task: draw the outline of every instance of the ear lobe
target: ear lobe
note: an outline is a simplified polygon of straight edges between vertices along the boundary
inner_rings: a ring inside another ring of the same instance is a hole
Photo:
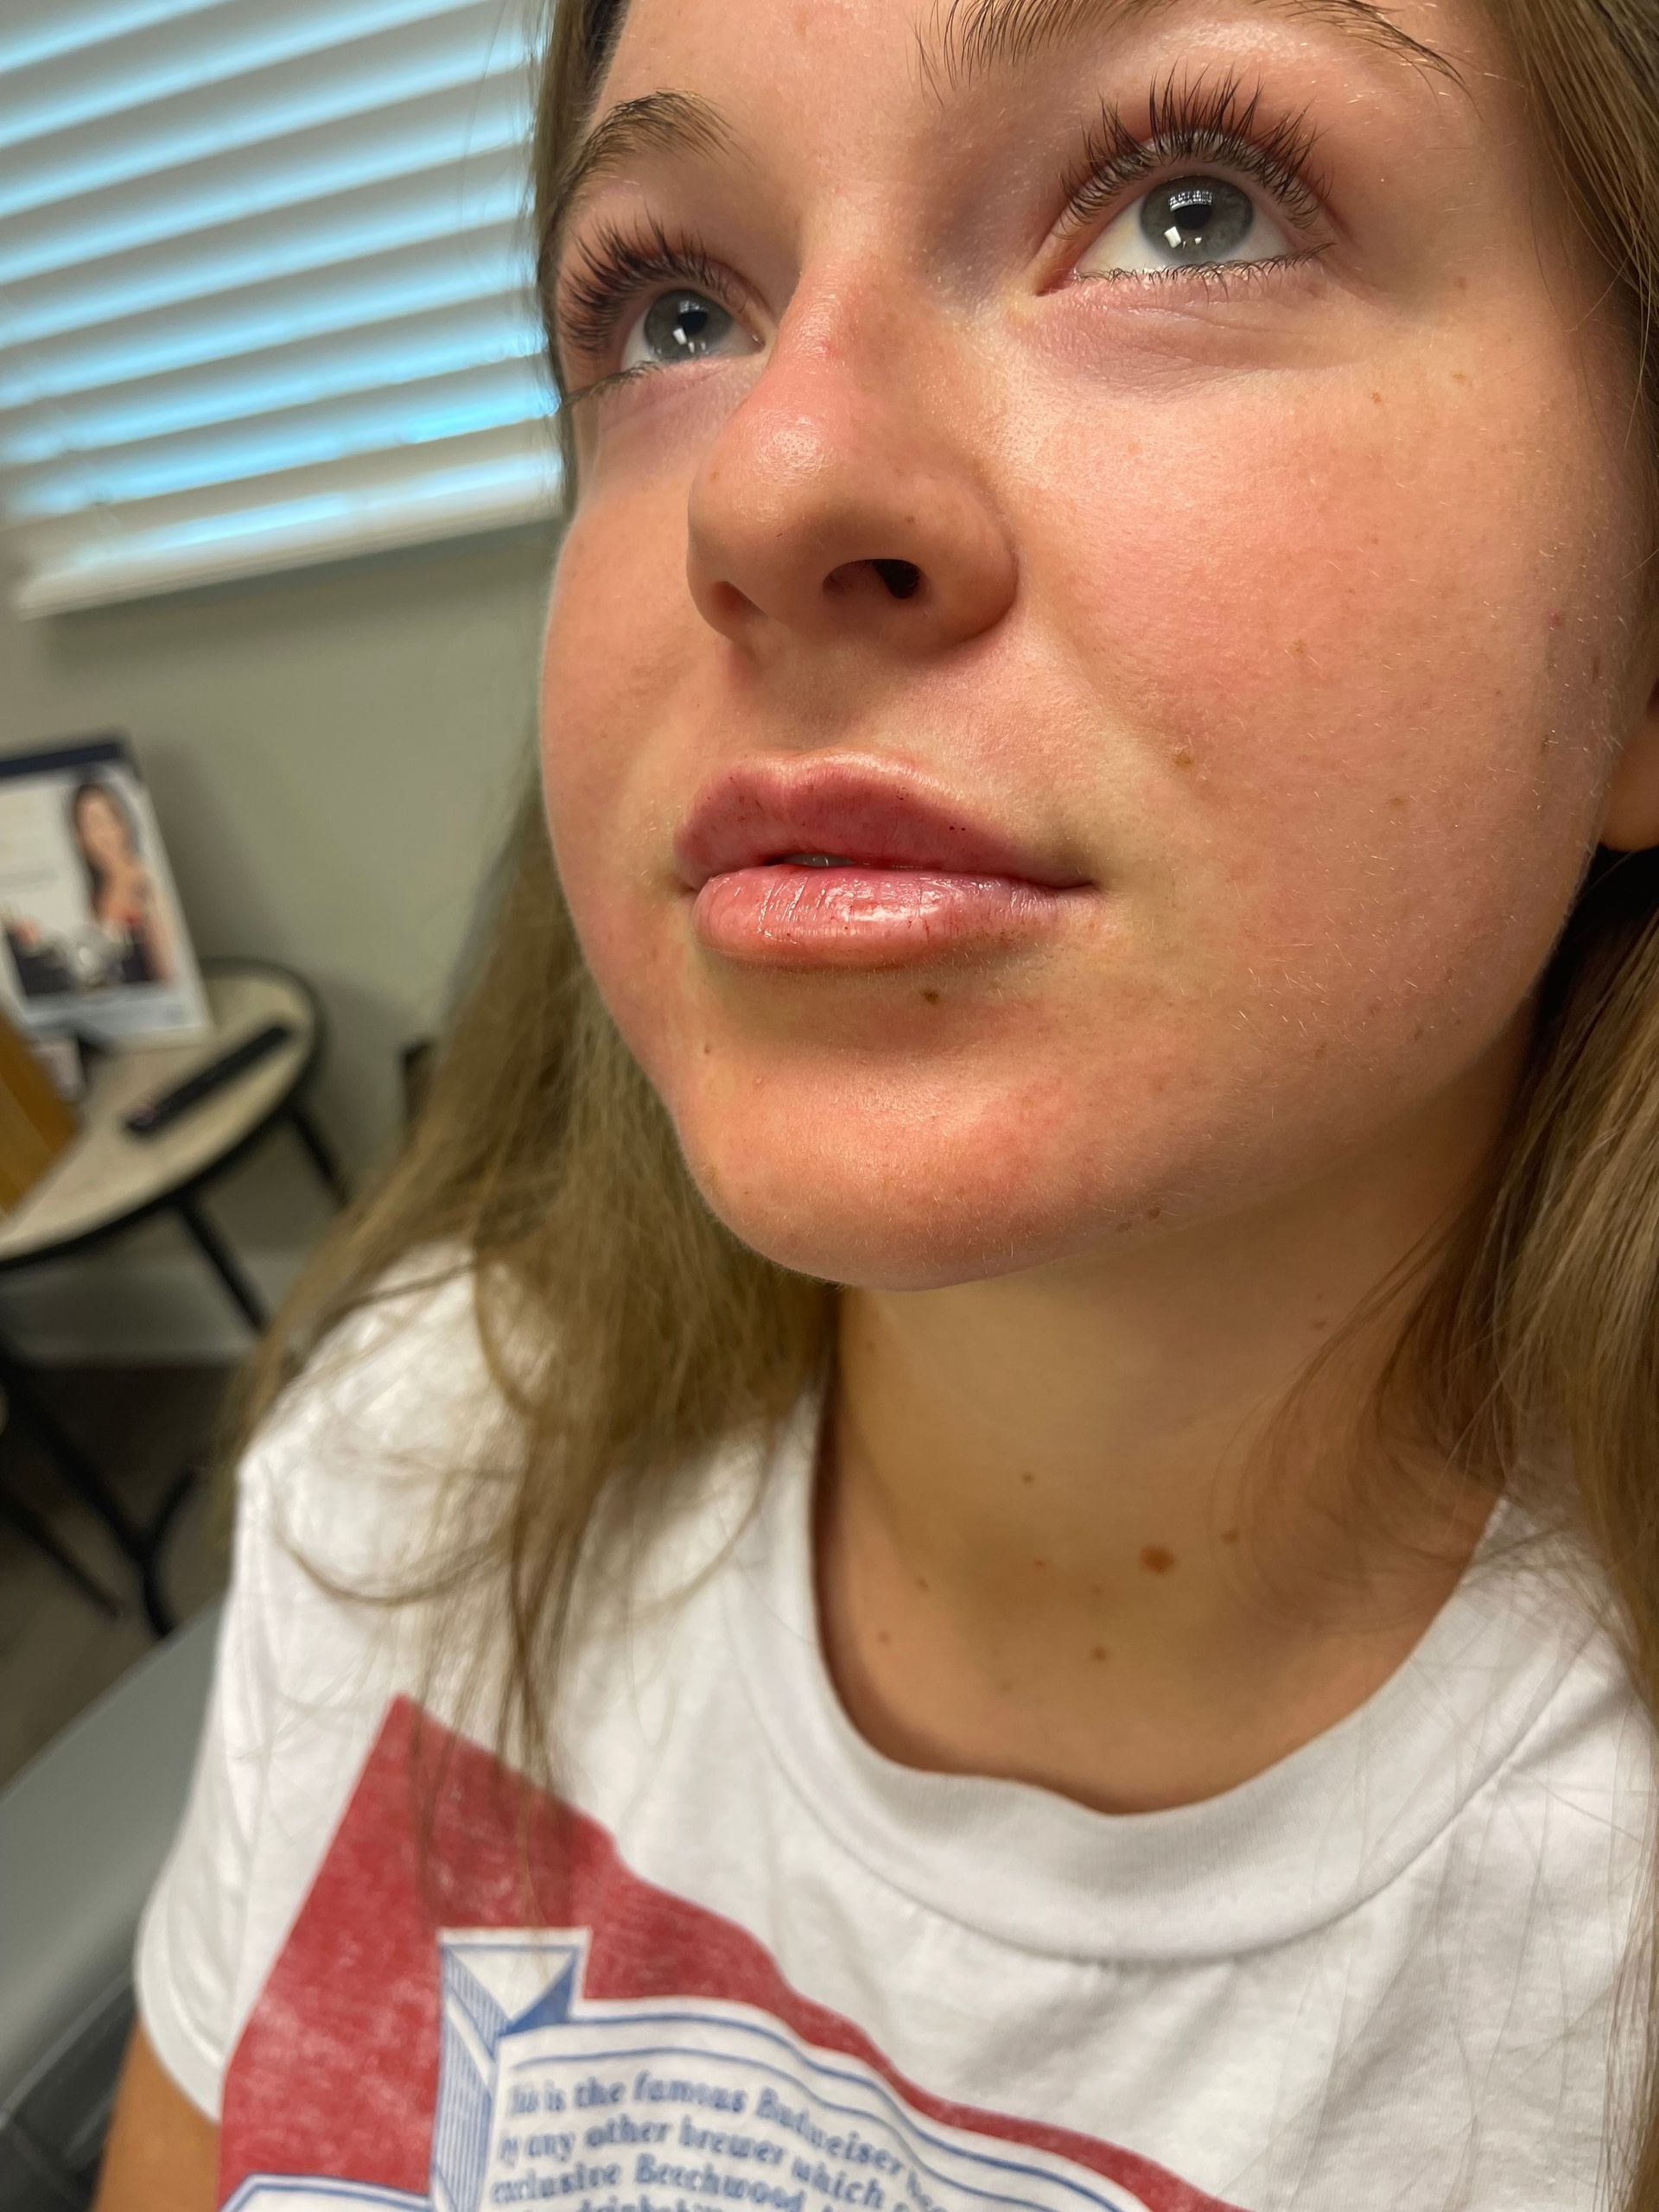
[[[1656,681],[1624,745],[1605,796],[1599,842],[1614,851],[1637,852],[1659,846],[1659,681]]]

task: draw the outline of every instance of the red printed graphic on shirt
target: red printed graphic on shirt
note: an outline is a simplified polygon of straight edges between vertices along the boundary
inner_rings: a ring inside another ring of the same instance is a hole
[[[536,2204],[566,2212],[1230,2212],[1140,2155],[1072,2131],[950,2101],[904,2078],[853,2023],[793,1990],[760,1942],[729,1919],[638,1878],[598,1822],[543,1796],[522,1830],[499,1761],[399,1698],[392,1702],[325,1859],[233,2054],[223,2094],[219,2203],[247,2212],[343,2212],[347,2206],[453,2212]],[[417,1777],[433,1756],[442,1758],[423,1881],[418,1847]]]

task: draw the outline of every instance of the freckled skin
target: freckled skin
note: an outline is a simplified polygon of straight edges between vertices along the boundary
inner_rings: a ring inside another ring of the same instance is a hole
[[[1364,279],[1159,321],[1033,291],[1029,252],[1002,235],[989,298],[918,278],[938,207],[1016,149],[991,122],[945,173],[903,65],[911,8],[855,0],[810,11],[798,37],[765,35],[762,1],[634,0],[607,93],[702,85],[739,110],[782,174],[776,228],[722,203],[719,246],[789,312],[757,321],[766,347],[675,366],[584,409],[582,497],[562,553],[545,633],[543,740],[551,833],[580,934],[613,1014],[668,1104],[703,1193],[741,1236],[785,1264],[843,1281],[916,1288],[1084,1255],[1158,1196],[1190,1220],[1303,1178],[1452,1081],[1504,1033],[1554,936],[1603,789],[1595,749],[1616,717],[1592,655],[1621,660],[1635,531],[1615,450],[1586,401],[1573,302],[1588,272],[1532,251],[1518,129],[1471,155],[1474,124],[1452,89],[1420,86],[1362,133],[1344,118],[1344,66],[1321,45],[1297,76],[1357,182]],[[1080,851],[1111,897],[1030,956],[964,968],[942,1021],[916,1028],[913,976],[735,976],[696,947],[667,849],[671,829],[710,767],[752,748],[866,749],[928,766],[1040,845]],[[865,571],[830,598],[826,574],[875,556],[913,559],[932,591],[899,603]],[[1459,16],[1420,0],[1402,15],[1442,44]],[[1411,166],[1420,182],[1364,194],[1363,180]],[[1148,30],[1122,52],[1165,56]]]
[[[1140,1563],[1146,1571],[1158,1574],[1167,1573],[1177,1564],[1174,1556],[1168,1549],[1159,1546],[1144,1547],[1140,1554]]]

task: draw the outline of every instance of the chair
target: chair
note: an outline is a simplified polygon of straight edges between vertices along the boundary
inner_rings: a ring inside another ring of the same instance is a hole
[[[131,1967],[138,1916],[177,1827],[190,1778],[212,1675],[220,1605],[214,1603],[143,1656],[0,1790],[0,2212],[65,2212],[90,2203],[125,2041],[133,2018]]]

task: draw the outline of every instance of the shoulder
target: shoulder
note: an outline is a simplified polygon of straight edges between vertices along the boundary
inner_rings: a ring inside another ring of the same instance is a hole
[[[482,1456],[499,1471],[499,1436],[507,1412],[485,1352],[478,1323],[475,1274],[470,1253],[459,1244],[434,1242],[408,1253],[375,1281],[363,1301],[325,1335],[279,1395],[238,1470],[239,1510],[315,1555],[331,1574],[372,1574],[407,1560],[444,1486]]]
[[[1505,1951],[1536,1951],[1551,1974],[1570,1955],[1585,1998],[1611,1984],[1637,1935],[1654,1848],[1659,1796],[1659,1742],[1642,1688],[1629,1662],[1612,1590],[1580,1540],[1527,1529],[1516,1516],[1522,1531],[1511,1560],[1497,1561],[1491,1601],[1505,1628],[1502,1642],[1470,1655],[1471,1662],[1496,1657],[1516,1686],[1494,1686],[1494,1706],[1511,1694],[1520,1725],[1512,1746],[1469,1801],[1459,1822],[1459,1856],[1471,1888],[1487,1891],[1494,1911],[1506,1911]]]
[[[456,1379],[479,1352],[475,1326],[475,1274],[471,1254],[459,1243],[435,1240],[409,1251],[373,1281],[359,1303],[320,1340],[280,1401],[285,1430],[315,1429],[334,1417],[360,1414],[372,1406],[395,1413],[408,1403],[407,1390]]]
[[[511,1305],[488,1306],[469,1251],[452,1243],[433,1243],[414,1250],[379,1277],[364,1302],[325,1336],[276,1402],[238,1470],[238,1516],[247,1581],[263,1586],[296,1642],[295,1616],[306,1618],[299,1644],[369,1635],[371,1621],[352,1597],[411,1592],[414,1584],[463,1581],[484,1642],[500,1624],[501,1550],[494,1536],[525,1484],[559,1482],[532,1404],[524,1414],[508,1400],[493,1363],[505,1361],[518,1382],[519,1325]],[[586,1522],[578,1642],[645,1637],[726,1559],[759,1495],[765,1453],[722,1439],[645,1484],[604,1478]],[[412,1639],[427,1634],[429,1605],[416,1599],[398,1607]],[[592,1495],[592,1474],[577,1471],[577,1494]],[[529,1392],[557,1389],[556,1373]],[[538,1340],[550,1323],[528,1325]]]

